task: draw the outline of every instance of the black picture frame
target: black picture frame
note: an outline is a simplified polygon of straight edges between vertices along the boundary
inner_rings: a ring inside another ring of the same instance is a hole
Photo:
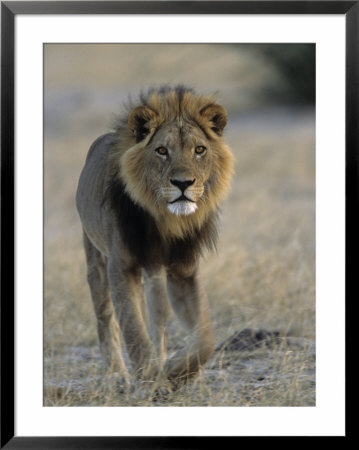
[[[14,63],[15,17],[19,14],[194,14],[328,14],[345,15],[346,25],[346,237],[346,305],[348,306],[355,291],[356,271],[354,256],[357,248],[359,223],[356,214],[358,206],[359,100],[359,1],[170,1],[166,2],[160,1],[91,1],[6,1],[1,3],[1,200],[1,399],[1,436],[0,447],[8,449],[60,449],[185,448],[200,448],[211,445],[231,445],[222,437],[58,437],[35,437],[15,436],[14,431],[15,414],[14,403],[14,285],[15,278],[14,269],[14,94]],[[348,422],[345,437],[349,436]],[[346,340],[348,343],[348,332],[346,327]]]

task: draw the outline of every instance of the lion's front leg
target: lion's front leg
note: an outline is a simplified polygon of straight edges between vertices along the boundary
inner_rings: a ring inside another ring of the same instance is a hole
[[[169,296],[172,306],[183,325],[190,331],[189,342],[185,348],[175,353],[167,362],[165,366],[165,374],[172,382],[175,386],[186,383],[188,379],[196,375],[200,368],[208,361],[214,350],[214,338],[211,325],[207,298],[203,287],[198,279],[197,268],[183,270],[179,267],[168,271],[167,284]]]
[[[166,348],[166,338],[165,333],[170,311],[166,286],[166,273],[164,267],[161,267],[151,271],[144,271],[145,289],[147,307],[148,327],[150,335],[156,349],[160,366],[162,366],[166,358],[167,349]]]
[[[137,376],[142,378],[151,379],[156,377],[159,370],[155,356],[155,351],[147,330],[143,313],[144,294],[141,282],[141,270],[139,266],[128,267],[119,257],[110,256],[108,266],[108,276],[112,298],[120,326],[121,331],[126,345],[127,351]]]
[[[83,240],[87,261],[87,277],[97,321],[97,325],[101,354],[108,369],[113,372],[118,372],[124,377],[126,381],[129,381],[129,375],[123,359],[120,340],[119,329],[110,295],[106,271],[106,258],[94,247],[84,231]]]

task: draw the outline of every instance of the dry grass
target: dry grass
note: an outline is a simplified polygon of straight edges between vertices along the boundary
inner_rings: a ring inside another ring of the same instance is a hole
[[[245,87],[251,86],[252,92],[260,91],[259,71],[254,69],[262,63],[245,49],[239,62],[232,46],[221,57],[226,97],[231,99],[227,139],[236,156],[236,173],[230,194],[222,209],[221,236],[218,253],[206,255],[201,265],[202,279],[208,295],[218,345],[243,328],[279,331],[280,337],[269,345],[227,350],[217,350],[204,371],[189,385],[165,398],[153,400],[151,393],[154,386],[137,385],[125,390],[116,377],[106,375],[99,355],[95,320],[86,280],[80,223],[75,209],[74,198],[78,177],[90,142],[105,131],[115,109],[115,63],[110,61],[115,49],[81,51],[75,48],[57,47],[46,53],[45,80],[45,286],[44,309],[44,405],[59,406],[91,405],[190,406],[315,406],[315,144],[313,111],[267,109],[245,116],[241,107],[235,108],[234,94],[239,88],[236,79],[239,75],[255,70],[257,77],[251,81],[243,75]],[[134,86],[145,85],[149,74],[158,82],[162,81],[157,73],[170,80],[178,81],[174,75],[157,71],[148,63],[148,71],[141,78],[133,56],[126,59],[126,72],[119,71],[122,90],[132,87],[124,79],[131,79]],[[182,342],[184,335],[173,316],[170,325],[169,349],[174,348]],[[213,70],[205,84],[208,91],[221,76]],[[112,70],[98,72],[95,55]],[[178,70],[178,77],[198,79],[198,74]],[[183,50],[179,58],[199,58],[198,48],[190,54]],[[166,67],[166,54],[156,50],[160,67]],[[206,46],[206,54],[215,57],[219,49]],[[59,68],[64,66],[71,67],[66,77]],[[254,101],[247,91],[248,105]],[[261,72],[264,79],[268,74],[268,68]],[[95,80],[102,80],[97,90]]]

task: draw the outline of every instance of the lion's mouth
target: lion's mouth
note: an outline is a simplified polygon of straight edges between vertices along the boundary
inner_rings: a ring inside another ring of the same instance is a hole
[[[183,194],[181,196],[170,202],[169,203],[169,204],[173,204],[180,201],[186,201],[190,202],[195,203],[194,201],[188,198]]]

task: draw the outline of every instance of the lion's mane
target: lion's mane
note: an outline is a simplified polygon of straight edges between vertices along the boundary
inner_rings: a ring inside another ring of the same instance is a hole
[[[114,131],[109,160],[111,176],[105,195],[105,203],[114,211],[122,238],[129,251],[141,266],[147,267],[157,264],[168,266],[176,263],[189,264],[199,257],[205,247],[210,250],[215,248],[218,236],[217,225],[218,205],[227,193],[233,170],[233,155],[222,139],[222,132],[227,120],[225,109],[215,103],[215,98],[196,94],[193,90],[182,86],[171,88],[166,86],[159,89],[151,89],[146,93],[142,93],[138,102],[128,104],[125,113],[118,117],[114,126]],[[150,173],[152,168],[147,166],[145,147],[155,138],[158,130],[164,125],[175,121],[182,123],[190,122],[200,129],[211,143],[213,157],[211,174],[206,184],[206,194],[194,214],[177,216],[160,207],[155,194],[156,180],[144,177],[144,173]]]

